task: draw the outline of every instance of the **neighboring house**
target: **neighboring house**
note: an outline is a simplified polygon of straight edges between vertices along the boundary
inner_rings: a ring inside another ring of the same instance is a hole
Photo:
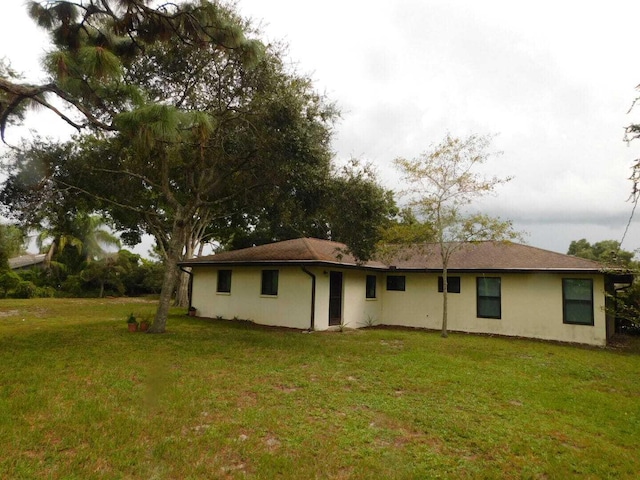
[[[45,262],[46,254],[28,254],[8,259],[9,268],[12,270],[24,270],[34,268],[43,268]]]
[[[243,318],[261,324],[303,329],[324,330],[340,324],[353,328],[374,324],[440,329],[442,319],[442,268],[438,245],[427,245],[418,250],[404,249],[397,252],[392,260],[359,262],[346,252],[345,244],[310,238],[303,238],[221,253],[181,262],[182,266],[192,266],[192,303],[201,317]],[[605,273],[600,263],[519,244],[499,242],[481,242],[462,246],[451,258],[448,271],[449,329],[455,331],[527,337],[604,346],[614,329],[614,318],[605,314],[605,290],[613,291],[614,284],[629,281],[628,276]]]

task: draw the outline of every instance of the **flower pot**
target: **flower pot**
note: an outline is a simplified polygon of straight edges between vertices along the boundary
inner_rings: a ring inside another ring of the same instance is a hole
[[[150,323],[148,322],[143,322],[145,321],[141,322],[140,321],[139,329],[140,331],[145,332],[147,331],[150,326]]]
[[[190,310],[188,311],[188,315],[194,317],[196,316],[196,310],[194,309],[195,310]]]
[[[136,332],[138,329],[138,324],[136,323],[128,323],[128,331],[131,332]]]

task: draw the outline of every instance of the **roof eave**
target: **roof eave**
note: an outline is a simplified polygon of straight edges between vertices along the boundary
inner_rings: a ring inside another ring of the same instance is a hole
[[[222,260],[210,261],[183,261],[178,263],[179,266],[188,267],[215,266],[224,266],[226,267],[233,266],[319,266],[336,268],[357,269],[365,269],[383,271],[388,270],[388,267],[384,266],[369,265],[363,264],[335,262],[322,260],[267,260],[237,261],[230,260],[226,261]]]
[[[608,273],[600,269],[590,268],[562,268],[519,267],[515,268],[448,268],[448,273],[530,273],[548,273],[603,274]],[[432,268],[398,267],[390,271],[438,273],[444,270],[441,268]]]
[[[220,266],[228,267],[233,266],[257,267],[272,266],[317,266],[333,268],[360,269],[373,270],[394,273],[415,273],[419,272],[430,273],[441,273],[443,268],[398,267],[336,262],[320,260],[255,260],[249,261],[219,260],[211,261],[183,261],[178,263],[179,266],[187,267]],[[590,268],[531,268],[522,267],[518,268],[449,268],[447,272],[454,273],[560,273],[585,274],[608,274],[605,270]]]

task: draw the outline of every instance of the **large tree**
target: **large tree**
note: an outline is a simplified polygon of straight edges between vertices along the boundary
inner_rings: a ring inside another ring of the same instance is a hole
[[[393,192],[381,186],[376,172],[372,165],[352,158],[346,165],[323,173],[322,177],[300,178],[293,190],[272,192],[274,196],[251,215],[247,215],[219,224],[220,230],[216,232],[216,238],[223,242],[222,248],[228,250],[307,236],[345,243],[350,253],[360,260],[367,260],[373,255],[376,244],[381,238],[384,231],[397,211]]]
[[[634,252],[622,250],[619,240],[603,240],[592,244],[584,238],[579,240],[571,242],[566,254],[601,262],[611,267],[620,266],[631,268],[637,268],[633,260],[634,256]]]
[[[477,171],[480,166],[488,160],[491,155],[489,150],[491,138],[487,136],[472,135],[466,138],[458,138],[448,135],[439,144],[435,145],[414,159],[397,158],[395,162],[407,184],[408,205],[417,219],[424,224],[423,230],[428,236],[425,241],[435,240],[439,247],[443,271],[443,303],[442,336],[447,337],[448,309],[448,265],[452,255],[466,243],[489,240],[509,240],[517,237],[510,222],[471,211],[469,207],[473,201],[493,192],[500,185],[507,182],[510,178],[486,177]],[[411,241],[415,242],[415,232],[421,229],[411,228]]]
[[[61,154],[48,156],[43,176],[35,183],[54,186],[49,191],[69,192],[94,209],[106,211],[131,241],[144,232],[153,234],[167,266],[159,306],[152,331],[164,332],[171,295],[177,279],[177,264],[189,246],[196,245],[208,224],[236,217],[250,218],[266,204],[276,201],[296,201],[319,179],[324,179],[330,167],[329,141],[335,109],[313,90],[310,80],[286,69],[278,48],[247,40],[249,25],[227,8],[204,1],[196,5],[167,5],[152,10],[146,1],[97,1],[32,3],[32,15],[51,32],[55,48],[46,59],[52,82],[40,86],[20,85],[6,78],[0,81],[0,90],[4,91],[0,114],[0,127],[4,127],[23,100],[31,98],[52,110],[45,94],[55,94],[74,107],[70,113],[58,112],[64,120],[80,128],[88,126],[92,134],[80,136],[59,148]],[[28,149],[27,156],[39,156],[39,147]]]

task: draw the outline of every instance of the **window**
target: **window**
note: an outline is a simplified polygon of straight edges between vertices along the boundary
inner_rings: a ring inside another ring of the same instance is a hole
[[[276,296],[278,293],[278,278],[279,270],[262,270],[261,295],[267,295]]]
[[[573,279],[565,278],[563,281],[563,322],[567,324],[594,325],[593,296],[593,281],[590,279]]]
[[[477,277],[477,317],[482,318],[490,318],[501,319],[501,279],[494,277]]]
[[[447,276],[447,293],[460,293],[461,289],[460,284],[460,277]],[[444,289],[443,283],[443,278],[441,275],[438,279],[438,292],[442,293]]]
[[[387,290],[392,291],[405,291],[406,280],[406,276],[394,275],[387,275]]]
[[[217,293],[231,293],[231,282],[232,270],[218,270],[217,283]]]
[[[375,275],[367,275],[366,278],[366,298],[369,299],[374,299],[376,298],[376,294],[377,278]]]

